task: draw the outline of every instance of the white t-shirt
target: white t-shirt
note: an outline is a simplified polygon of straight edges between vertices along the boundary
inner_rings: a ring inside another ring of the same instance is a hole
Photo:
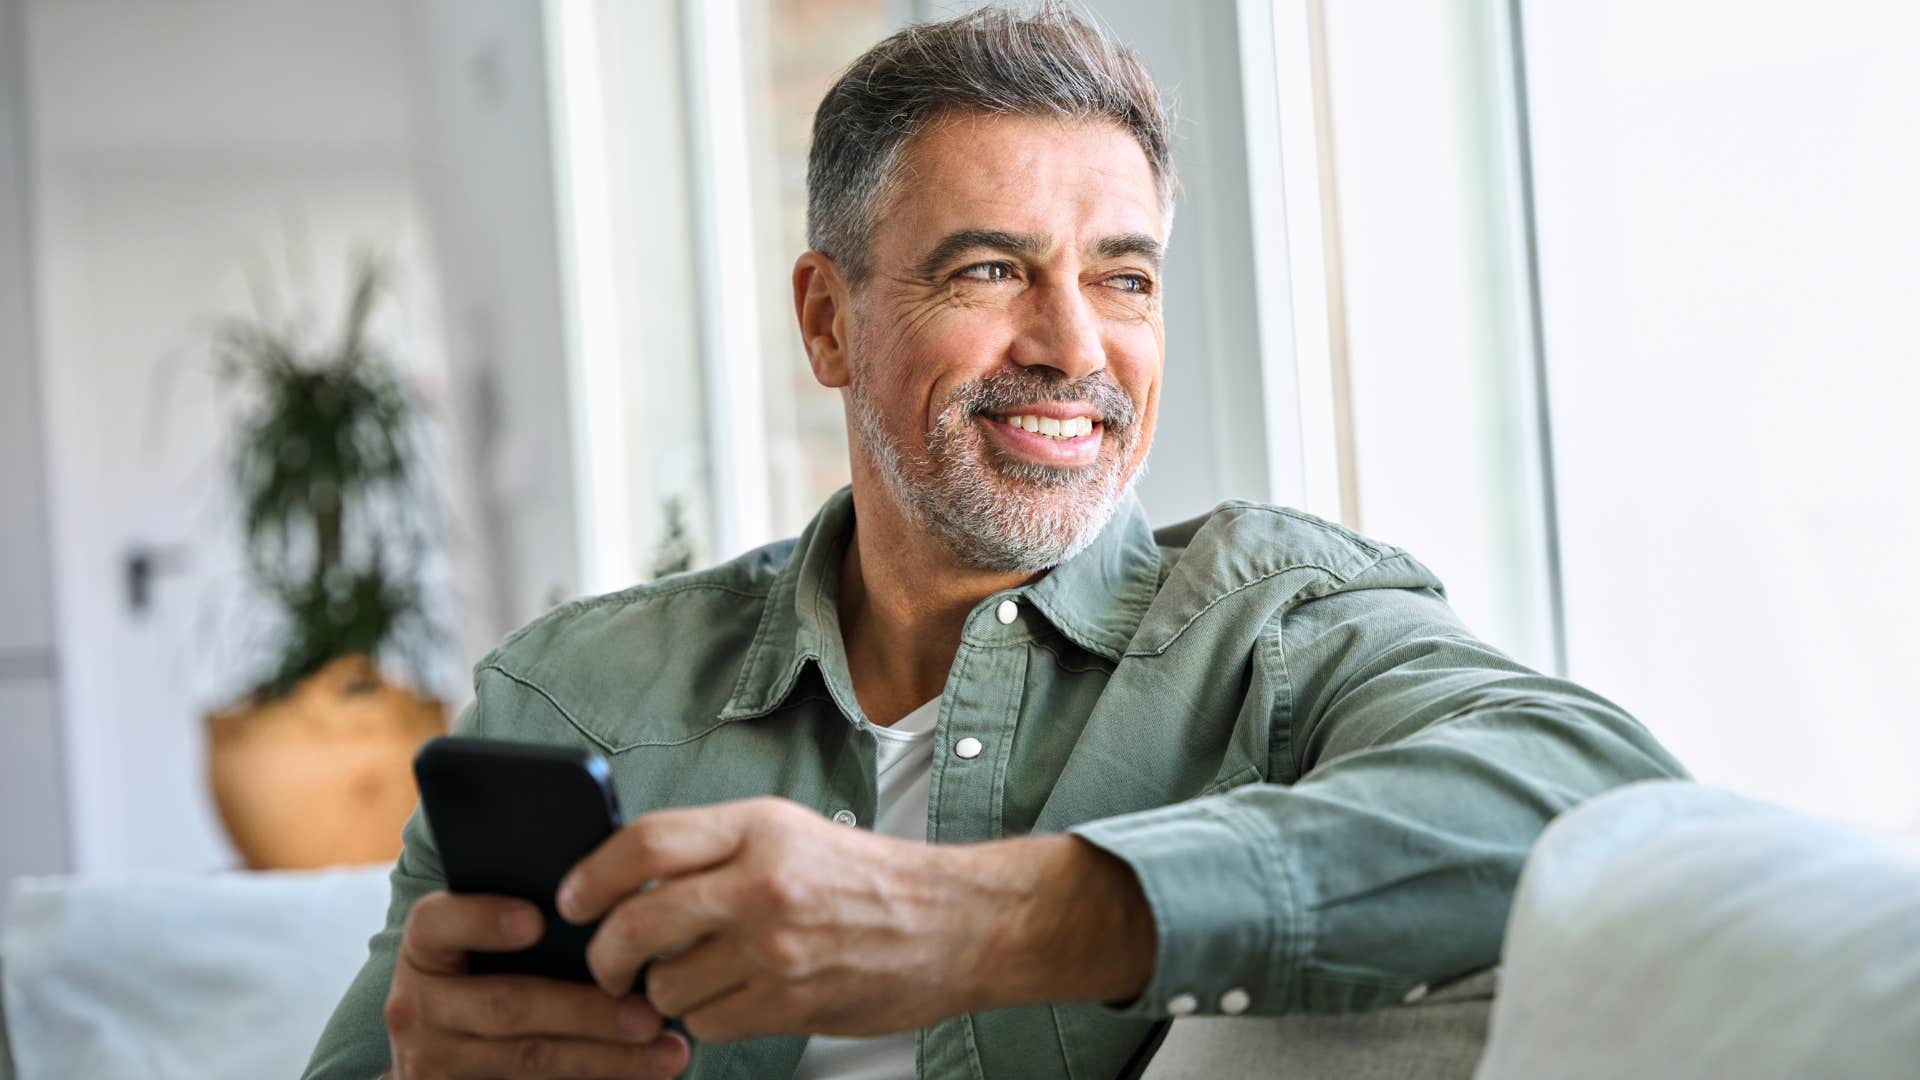
[[[874,832],[898,838],[925,842],[934,731],[940,703],[938,697],[911,712],[890,727],[872,727],[877,739],[877,796]],[[794,1080],[912,1080],[916,1075],[916,1033],[911,1030],[884,1036],[848,1038],[816,1035],[809,1038]]]

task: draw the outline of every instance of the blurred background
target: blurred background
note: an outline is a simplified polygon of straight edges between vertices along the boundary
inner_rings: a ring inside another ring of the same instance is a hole
[[[305,792],[406,808],[391,766],[471,697],[470,666],[502,637],[555,604],[715,561],[798,530],[847,473],[840,401],[811,382],[792,322],[788,270],[804,244],[804,168],[812,109],[842,66],[893,28],[966,5],[888,0],[0,0],[0,876],[184,871],[350,859],[275,852],[233,820],[247,809],[311,834],[336,815]],[[1296,505],[1406,548],[1437,571],[1472,630],[1532,666],[1572,677],[1637,714],[1704,780],[1824,815],[1893,828],[1920,828],[1920,500],[1914,300],[1920,296],[1920,69],[1910,61],[1920,19],[1906,6],[1871,2],[1386,0],[1087,0],[1083,7],[1141,52],[1179,107],[1182,192],[1166,275],[1168,354],[1160,430],[1140,496],[1161,524],[1239,497]]]

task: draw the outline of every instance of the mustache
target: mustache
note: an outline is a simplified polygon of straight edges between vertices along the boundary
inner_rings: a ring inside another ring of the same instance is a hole
[[[1131,398],[1103,371],[1075,380],[1068,380],[1051,368],[1023,368],[1018,370],[999,372],[960,384],[948,396],[948,408],[956,407],[969,416],[986,413],[1000,414],[1022,405],[1045,402],[1058,403],[1085,402],[1097,412],[1109,433],[1117,436],[1130,431],[1137,419],[1135,406]]]

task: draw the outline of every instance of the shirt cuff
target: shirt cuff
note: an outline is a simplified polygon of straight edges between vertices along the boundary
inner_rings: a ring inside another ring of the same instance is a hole
[[[1304,941],[1303,917],[1271,827],[1248,821],[1238,809],[1217,796],[1076,825],[1067,830],[1126,862],[1133,869],[1151,909],[1156,932],[1155,969],[1146,989],[1134,1001],[1102,1005],[1109,1015],[1153,1019],[1198,1015],[1276,1014],[1286,1011],[1299,943]]]

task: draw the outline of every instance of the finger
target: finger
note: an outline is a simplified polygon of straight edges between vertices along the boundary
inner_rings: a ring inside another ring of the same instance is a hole
[[[691,1046],[685,1036],[669,1030],[650,1047],[650,1051],[660,1059],[670,1062],[666,1076],[679,1077],[690,1064]]]
[[[676,1076],[685,1068],[689,1054],[686,1043],[673,1033],[644,1045],[540,1036],[524,1036],[501,1039],[477,1038],[456,1039],[435,1055],[450,1075],[469,1076],[544,1078],[572,1078],[576,1080],[651,1080]]]
[[[730,926],[734,920],[733,909],[717,891],[721,883],[717,874],[698,874],[666,881],[648,892],[632,895],[619,902],[607,915],[587,946],[587,962],[600,988],[610,995],[621,996],[633,989],[638,970],[652,958],[690,945]]]
[[[722,1042],[790,1032],[799,1033],[800,1025],[791,1021],[799,1019],[779,1016],[771,1003],[750,985],[730,992],[680,1016],[681,1023],[692,1037],[703,1042]]]
[[[431,1026],[478,1036],[499,1037],[529,1035],[580,1037],[612,1042],[647,1043],[658,1037],[662,1027],[660,1012],[638,995],[622,999],[609,996],[594,986],[524,975],[432,977],[422,989],[423,1010]]]
[[[437,892],[418,900],[410,911],[403,934],[401,958],[417,970],[440,975],[464,972],[468,950],[509,950],[527,947],[540,940],[543,919],[537,907],[525,901],[505,897]]]
[[[682,953],[654,960],[647,970],[644,989],[645,998],[664,1016],[683,1016],[744,986],[751,972],[751,965],[731,937],[708,937]]]
[[[723,862],[737,850],[751,820],[780,800],[754,799],[646,814],[623,827],[577,864],[562,882],[555,904],[563,916],[578,924],[599,918],[620,899],[641,889],[646,882],[694,872]]]

